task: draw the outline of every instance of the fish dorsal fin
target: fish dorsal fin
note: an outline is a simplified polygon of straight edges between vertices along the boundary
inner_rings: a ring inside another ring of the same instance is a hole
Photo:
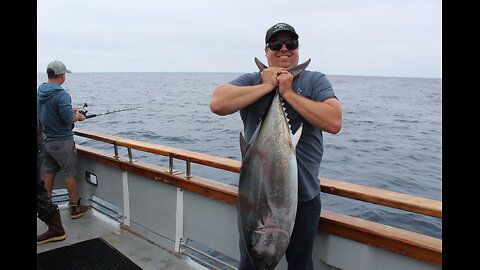
[[[240,148],[242,156],[242,158],[244,157],[249,147],[249,146],[246,142],[242,133],[240,133]]]
[[[291,138],[293,146],[294,150],[295,149],[300,139],[303,129],[303,123],[302,123],[295,133],[296,134],[291,134]]]

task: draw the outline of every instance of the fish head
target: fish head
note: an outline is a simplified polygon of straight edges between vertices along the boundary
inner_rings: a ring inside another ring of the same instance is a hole
[[[288,246],[289,240],[290,238],[288,233],[282,229],[269,227],[264,227],[262,228],[258,228],[253,232],[252,237],[252,257],[253,263],[257,269],[274,269],[280,260]]]

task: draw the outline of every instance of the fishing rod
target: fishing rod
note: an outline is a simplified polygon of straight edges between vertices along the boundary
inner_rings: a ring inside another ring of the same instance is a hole
[[[132,110],[139,108],[141,107],[135,107],[122,109],[118,110],[108,111],[103,113],[95,114],[91,114],[87,115],[88,109],[87,110],[88,104],[86,103],[84,103],[83,107],[78,112],[83,114],[87,119],[90,118],[96,117],[98,116],[105,115],[113,113],[125,111]]]

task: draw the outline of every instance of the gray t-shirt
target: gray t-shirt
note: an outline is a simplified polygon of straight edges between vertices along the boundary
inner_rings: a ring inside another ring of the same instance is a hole
[[[323,153],[323,140],[322,131],[316,128],[309,123],[287,103],[285,101],[285,105],[291,127],[295,133],[302,123],[304,123],[301,137],[296,149],[296,153],[298,168],[298,201],[304,201],[311,200],[320,193],[320,183],[318,177],[319,169]],[[324,74],[320,72],[304,70],[294,79],[293,88],[296,92],[309,99],[320,102],[330,98],[337,98],[329,81]],[[244,139],[249,142],[264,113],[267,111],[273,97],[274,90],[250,105],[240,110],[240,114],[244,125]],[[245,73],[229,83],[238,86],[249,86],[261,84],[261,72]]]

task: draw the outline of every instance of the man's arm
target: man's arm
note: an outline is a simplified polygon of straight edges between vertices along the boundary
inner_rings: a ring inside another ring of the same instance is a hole
[[[225,84],[216,88],[213,93],[210,105],[210,110],[214,113],[222,116],[234,113],[243,108],[251,104],[269,92],[275,87],[267,84],[263,84],[251,86],[237,86],[230,84]]]
[[[236,86],[228,83],[217,87],[213,92],[210,105],[210,110],[214,113],[222,116],[234,113],[243,108],[251,104],[265,95],[277,87],[278,84],[277,79],[277,75],[283,70],[279,68],[268,68],[262,71],[262,84],[250,86]]]
[[[82,121],[86,119],[85,115],[82,114],[77,111],[81,108],[77,107],[74,107],[73,109],[74,113],[74,117],[72,121],[72,123],[74,123],[78,121]]]
[[[293,76],[287,72],[278,76],[279,84],[279,90],[280,94],[293,108],[296,111],[307,121],[314,126],[320,129],[320,130],[335,134],[339,132],[342,126],[342,110],[339,101],[335,98],[331,98],[327,99],[322,102],[319,102],[306,98],[292,90]]]
[[[72,108],[70,95],[66,92],[64,91],[63,90],[58,99],[58,105],[57,103],[59,116],[65,123],[74,123],[78,121],[83,121],[85,118],[82,119],[77,113],[77,112],[79,108]]]

